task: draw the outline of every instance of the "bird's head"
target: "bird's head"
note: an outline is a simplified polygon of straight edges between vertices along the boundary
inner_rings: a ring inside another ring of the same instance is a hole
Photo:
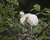
[[[22,17],[23,17],[25,13],[22,11],[21,10],[19,16]]]

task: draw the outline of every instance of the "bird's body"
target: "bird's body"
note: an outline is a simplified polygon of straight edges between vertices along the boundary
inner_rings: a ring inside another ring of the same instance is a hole
[[[26,25],[26,27],[30,28],[31,27],[31,38],[32,36],[32,32],[33,34],[32,27],[33,26],[37,26],[38,24],[38,17],[34,14],[29,13],[25,14],[25,13],[21,11],[20,13],[21,19],[20,17],[20,22],[22,25]],[[29,31],[30,29],[26,30]],[[28,26],[27,24],[28,22]]]
[[[25,14],[20,20],[21,24],[23,24],[23,25],[27,23],[31,24],[29,25],[37,26],[38,24],[38,19],[36,15],[34,14],[27,13],[29,14]],[[26,22],[23,21],[27,18],[25,17],[29,17],[28,18]]]

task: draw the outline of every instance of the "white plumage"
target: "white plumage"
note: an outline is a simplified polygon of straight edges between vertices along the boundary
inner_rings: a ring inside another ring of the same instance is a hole
[[[21,16],[20,21],[23,26],[24,24],[29,23],[30,25],[37,26],[38,25],[38,17],[35,14],[27,13],[27,14],[24,14],[24,12],[22,12],[21,10],[20,15]],[[27,20],[25,21],[26,17],[28,17]],[[24,21],[25,21],[25,22]]]
[[[20,22],[23,26],[24,25],[28,26],[29,27],[30,26],[31,28],[31,38],[32,36],[32,32],[33,34],[32,27],[33,26],[37,26],[38,24],[38,17],[34,14],[28,13],[26,14],[22,11],[20,11],[20,17],[21,15]],[[28,22],[29,25],[26,25]],[[29,30],[28,29],[28,31],[29,31]]]

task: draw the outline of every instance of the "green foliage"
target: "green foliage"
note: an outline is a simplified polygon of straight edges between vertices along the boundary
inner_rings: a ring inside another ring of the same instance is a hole
[[[31,9],[31,11],[36,10],[36,11],[40,11],[40,5],[36,4],[33,6],[35,8]]]
[[[35,3],[34,8],[35,10],[40,11],[40,5],[36,4]]]
[[[26,34],[30,34],[30,31],[27,31],[27,29],[30,29],[25,26],[21,25],[19,19],[21,18],[18,15],[20,10],[19,10],[19,0],[2,0],[2,3],[0,3],[0,40],[22,40],[25,36],[26,35],[26,38],[25,38],[26,40],[32,40],[36,38],[36,36],[32,35],[32,37],[30,37],[30,35],[27,36]],[[40,10],[41,7],[40,7],[40,5],[37,4],[34,5],[34,8],[31,9],[31,11],[35,10],[35,11],[38,11],[39,12],[39,14],[37,13],[39,17],[39,24],[38,25],[39,27],[36,27],[35,28],[33,27],[33,31],[34,31],[34,33],[39,33],[41,31],[42,28],[47,26],[50,19],[49,18],[50,18],[50,9],[47,8]],[[50,31],[49,31],[50,30],[50,25],[49,28],[42,33],[42,35],[39,36],[39,37],[37,38],[38,40],[45,40],[48,39],[50,37]],[[40,13],[42,15],[45,15],[41,17],[39,16]],[[3,2],[6,1],[7,3]],[[48,19],[48,21],[45,20]],[[24,34],[25,32],[26,34]],[[46,12],[44,13],[44,12]],[[46,16],[44,17],[44,16]]]

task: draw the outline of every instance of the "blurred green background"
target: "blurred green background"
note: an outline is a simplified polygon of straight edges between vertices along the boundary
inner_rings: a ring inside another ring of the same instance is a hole
[[[50,25],[49,25],[50,24],[50,1],[49,0],[0,0],[0,40],[35,40],[36,38],[37,40],[50,40]],[[28,13],[29,11],[30,13],[35,14],[38,16],[39,20],[38,28],[33,28],[34,33],[33,34],[31,38],[30,35],[27,35],[27,34],[29,34],[30,31],[25,33],[25,30],[29,28],[25,28],[23,25],[20,24],[20,17],[18,16],[20,11],[23,10],[24,12]],[[40,33],[42,30],[47,29],[41,33]],[[40,33],[40,35],[38,37],[36,37],[38,35],[38,33]],[[47,26],[48,24],[49,26]],[[46,28],[46,27],[48,27]],[[43,28],[45,28],[43,29]],[[34,35],[34,34],[36,34]],[[25,35],[26,34],[26,35]]]

